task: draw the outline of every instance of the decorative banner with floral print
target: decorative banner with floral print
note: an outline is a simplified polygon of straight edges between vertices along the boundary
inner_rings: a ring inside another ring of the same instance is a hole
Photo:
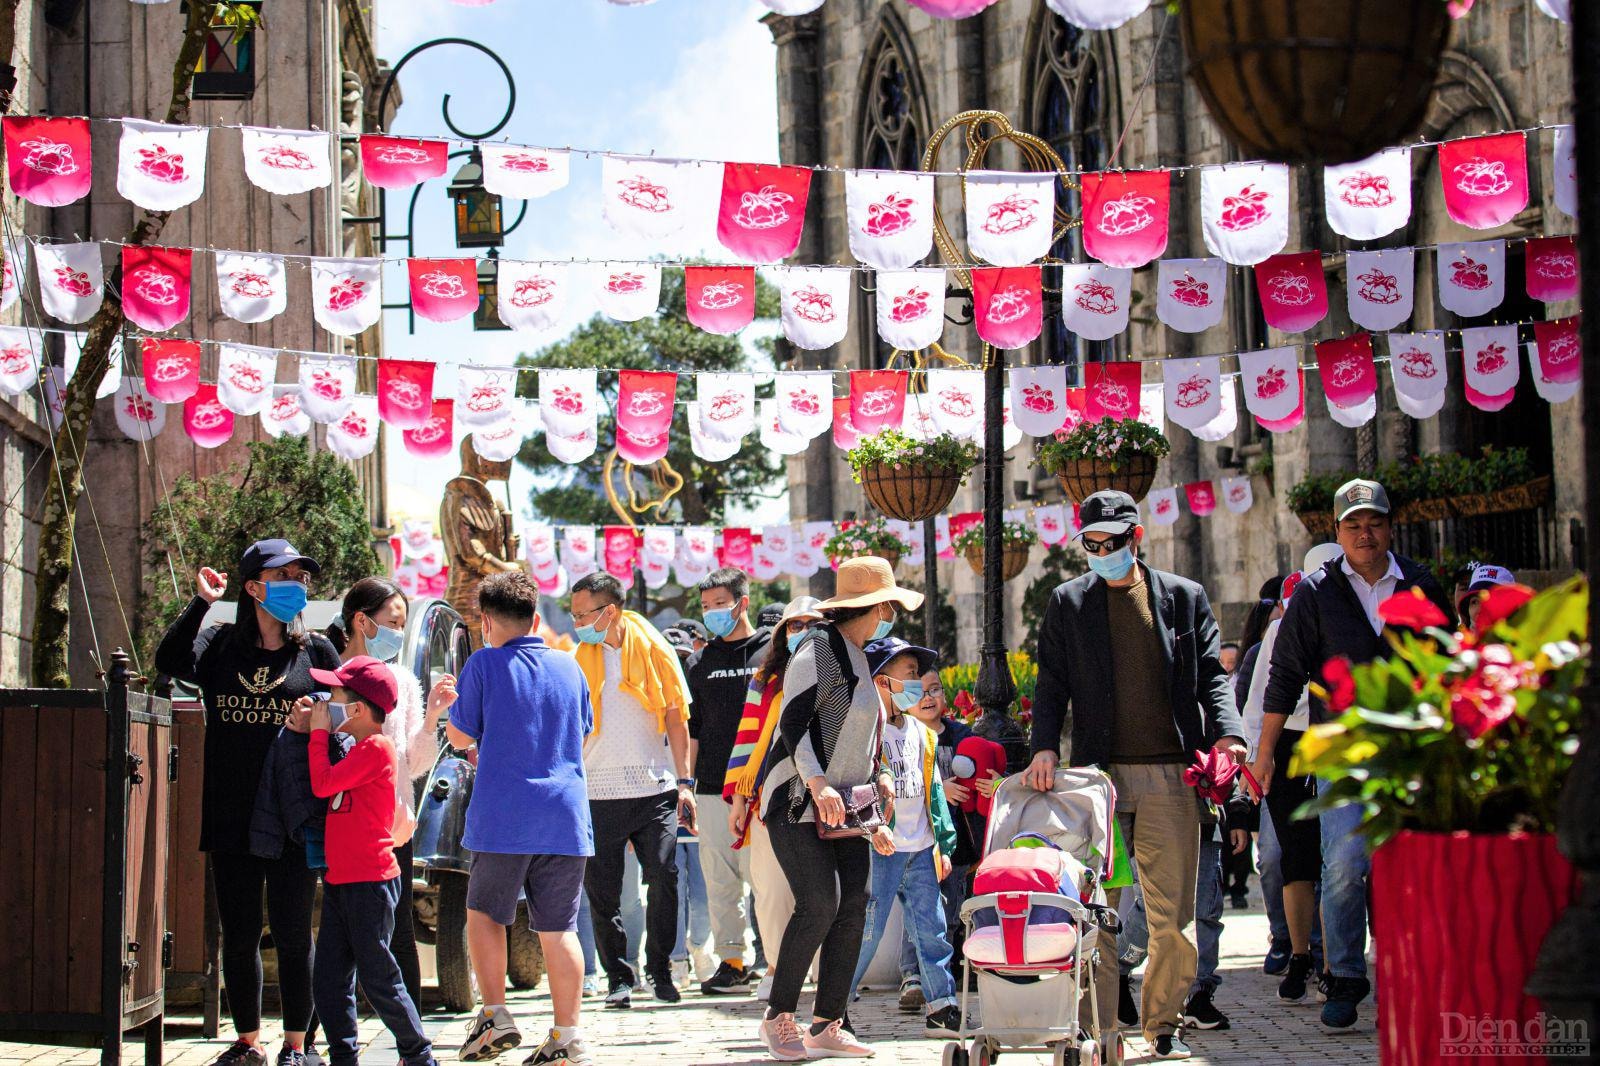
[[[909,373],[902,370],[858,371],[849,372],[849,395],[848,400],[849,422],[853,432],[859,435],[872,435],[886,428],[900,428],[903,422]]]
[[[1060,364],[1013,367],[1009,372],[1009,384],[1015,423],[1020,431],[1031,437],[1047,437],[1062,429],[1067,417],[1067,366]]]
[[[1579,294],[1579,267],[1574,237],[1530,238],[1524,246],[1526,286],[1530,298],[1547,303],[1578,299]]]
[[[1219,379],[1219,405],[1217,414],[1204,424],[1190,431],[1199,440],[1211,443],[1219,442],[1235,434],[1238,424],[1238,406],[1235,388],[1231,376]]]
[[[1397,404],[1404,413],[1415,419],[1425,419],[1437,414],[1445,401],[1448,376],[1444,333],[1440,331],[1417,333],[1390,333],[1387,338],[1391,376],[1395,390]]]
[[[691,450],[694,455],[709,463],[723,463],[734,457],[742,447],[742,438],[727,440],[718,439],[708,433],[701,402],[697,400],[684,403],[685,417],[690,430]]]
[[[702,162],[607,155],[603,158],[601,174],[603,211],[607,222],[621,235],[653,242],[677,233],[688,224],[697,204],[704,200],[706,183],[721,184],[721,168]]]
[[[0,392],[8,396],[18,396],[33,389],[38,379],[41,362],[42,336],[35,331],[20,326],[0,325]]]
[[[598,569],[596,561],[596,547],[593,527],[568,526],[564,529],[560,553],[561,564],[574,581]]]
[[[128,245],[122,248],[122,306],[127,318],[141,328],[156,332],[170,329],[189,315],[190,305],[192,254],[191,249]]]
[[[517,371],[514,367],[468,366],[458,367],[455,418],[462,427],[474,429],[500,424],[511,415],[516,391]]]
[[[431,259],[410,258],[407,262],[412,307],[419,316],[429,321],[450,322],[473,315],[479,305],[476,260],[469,258]]]
[[[1415,270],[1414,250],[1408,247],[1374,251],[1350,251],[1346,253],[1347,296],[1348,310],[1351,320],[1364,329],[1381,332],[1395,328],[1410,318],[1413,310]]]
[[[503,324],[517,331],[538,332],[553,330],[563,324],[573,272],[569,264],[502,260],[498,263],[497,288],[497,312]]]
[[[1328,312],[1328,298],[1320,253],[1314,251],[1275,255],[1255,266],[1256,284],[1263,316],[1270,327],[1286,332],[1303,332],[1321,322]]]
[[[924,259],[933,249],[934,179],[932,174],[885,171],[852,171],[845,174],[848,237],[851,253],[859,261],[878,270],[904,270]]]
[[[776,454],[782,456],[799,454],[807,448],[810,438],[786,430],[779,413],[778,399],[760,399],[758,410],[759,438],[761,445]]]
[[[1089,255],[1110,266],[1136,268],[1155,260],[1166,251],[1168,239],[1170,192],[1170,174],[1166,171],[1132,171],[1128,172],[1086,173],[1080,176],[1084,248]]]
[[[723,565],[747,568],[751,562],[754,545],[752,531],[747,528],[724,528],[723,533],[722,556]]]
[[[661,281],[661,266],[655,263],[608,263],[599,265],[595,289],[595,298],[601,312],[616,321],[637,321],[655,313],[659,304]]]
[[[200,447],[211,449],[218,447],[231,439],[236,416],[218,398],[216,385],[202,383],[191,396],[184,401],[182,410],[184,431]]]
[[[1279,164],[1242,163],[1201,170],[1201,214],[1203,235],[1207,249],[1231,264],[1248,266],[1260,263],[1282,251],[1288,240],[1289,200],[1289,172],[1286,166]]]
[[[377,362],[377,396],[379,417],[386,423],[398,429],[414,429],[425,425],[435,413],[434,392],[435,364],[429,361],[379,358]]]
[[[1222,410],[1220,356],[1202,356],[1193,358],[1167,359],[1163,365],[1166,416],[1171,421],[1192,431],[1199,429],[1216,418]]]
[[[1135,361],[1116,362],[1090,362],[1083,367],[1085,386],[1085,420],[1095,422],[1106,418],[1121,419],[1135,419],[1140,416],[1141,408],[1142,365]]]
[[[998,348],[1011,350],[1025,346],[1037,338],[1042,330],[1042,289],[1040,268],[1037,264],[1021,267],[999,267],[974,269],[971,273],[975,322],[974,327],[981,340]]]
[[[701,429],[713,439],[738,445],[756,427],[755,375],[748,373],[700,373],[696,377]]]
[[[1582,348],[1577,316],[1549,323],[1536,323],[1534,327],[1535,341],[1527,347],[1536,394],[1551,404],[1567,402],[1575,396],[1582,383],[1581,378]]]
[[[823,350],[839,343],[847,335],[849,307],[855,272],[848,268],[794,267],[775,269],[781,292],[781,320],[785,337],[797,347],[808,350]]]
[[[514,199],[537,199],[567,186],[570,174],[569,151],[524,147],[504,144],[482,143],[478,147],[482,158],[485,189],[493,194]]]
[[[207,127],[174,125],[126,118],[121,121],[117,186],[118,193],[136,205],[156,212],[168,212],[197,201],[204,189],[207,144],[209,131]]]
[[[3,241],[4,261],[0,268],[0,311],[8,310],[17,300],[22,290],[25,279],[28,245],[26,238],[5,237]]]
[[[1237,514],[1246,513],[1253,505],[1253,488],[1250,476],[1233,476],[1222,479],[1222,498],[1228,511]]]
[[[717,224],[717,237],[723,247],[742,260],[760,263],[777,263],[793,255],[801,238],[812,171],[805,167],[726,162],[724,168]]]
[[[690,322],[707,332],[720,335],[732,335],[741,331],[754,320],[756,281],[754,267],[716,267],[688,266],[684,268],[685,280],[686,313]]]
[[[74,203],[88,193],[92,183],[90,124],[86,118],[30,116],[17,115],[4,117],[3,126],[7,171],[12,191],[25,201],[43,207],[58,207]]]
[[[1558,209],[1571,218],[1577,218],[1577,181],[1575,151],[1576,141],[1571,125],[1556,126],[1554,133],[1551,167],[1555,202]]]
[[[330,186],[332,180],[331,157],[332,137],[321,131],[300,131],[244,126],[241,131],[242,145],[246,175],[255,186],[277,195],[295,195]]]
[[[473,449],[482,458],[491,462],[507,462],[514,458],[520,449],[522,442],[534,432],[538,418],[537,410],[533,405],[523,402],[517,402],[509,416],[498,423],[476,429],[469,435]]]
[[[1222,321],[1228,284],[1227,272],[1223,259],[1214,258],[1161,260],[1158,266],[1157,316],[1168,327],[1186,333],[1198,333],[1215,327]]]
[[[1184,489],[1186,498],[1190,511],[1198,517],[1209,516],[1216,508],[1216,493],[1214,483],[1208,479],[1184,484]]]
[[[980,432],[983,424],[984,408],[982,370],[972,369],[938,368],[927,371],[927,395],[933,419],[938,431],[961,438],[972,439]]]
[[[597,372],[593,369],[543,369],[538,372],[540,415],[548,433],[555,436],[576,437],[586,433],[592,438],[598,422],[598,401]]]
[[[357,336],[378,321],[381,314],[381,260],[356,258],[312,258],[310,262],[312,283],[313,313],[316,322],[330,332],[343,337]]]
[[[1387,150],[1365,159],[1324,168],[1324,209],[1330,228],[1351,240],[1366,241],[1378,239],[1403,228],[1410,219],[1412,203],[1410,148],[1401,147]]]
[[[1469,401],[1479,409],[1492,412],[1502,409],[1513,399],[1520,372],[1520,363],[1516,326],[1491,326],[1463,329],[1461,333],[1465,393]]]
[[[1529,188],[1525,134],[1520,131],[1444,142],[1437,147],[1439,170],[1447,213],[1456,222],[1475,229],[1491,229],[1508,223],[1529,204]]]
[[[1048,255],[1053,231],[1056,173],[1017,173],[971,170],[964,178],[967,239],[972,252],[980,259],[998,266],[1021,266]]]
[[[199,385],[200,357],[200,343],[190,340],[175,340],[147,337],[142,340],[141,361],[145,386],[151,396],[160,403],[179,403],[194,395]]]
[[[944,323],[945,271],[938,268],[920,268],[915,270],[883,271],[876,274],[876,323],[879,336],[885,343],[898,350],[915,351],[927,349],[941,339]]]
[[[285,264],[283,256],[218,251],[214,255],[218,295],[223,312],[234,320],[248,324],[266,321],[281,313],[286,307],[287,286]]]
[[[221,403],[232,412],[239,415],[257,415],[269,406],[273,398],[276,380],[278,353],[276,349],[234,344],[222,344],[219,350],[217,373],[217,396]]]
[[[96,241],[66,244],[39,243],[33,248],[41,301],[47,313],[61,322],[76,324],[88,321],[100,308],[103,298],[103,267],[100,244]]]
[[[1505,246],[1503,240],[1480,242],[1442,244],[1436,249],[1437,287],[1439,302],[1447,310],[1467,318],[1481,317],[1500,305],[1506,293]]]
[[[630,574],[638,559],[638,541],[632,526],[610,525],[603,527],[602,539],[605,569],[614,576],[622,577]]]
[[[1176,486],[1152,490],[1147,498],[1152,523],[1157,526],[1170,526],[1176,522],[1180,514]]]
[[[127,437],[134,440],[149,441],[160,435],[166,425],[166,405],[153,399],[146,390],[142,378],[125,374],[112,401],[118,427]]]
[[[379,422],[377,414],[375,397],[358,396],[350,408],[338,419],[329,425],[326,432],[326,440],[329,447],[339,457],[348,461],[359,459],[371,454],[377,443]]]
[[[624,431],[637,440],[652,440],[665,434],[671,423],[675,401],[677,374],[669,371],[624,370],[619,372],[618,396],[615,415],[619,431]]]
[[[1349,428],[1355,428],[1370,420],[1376,413],[1376,375],[1370,337],[1364,333],[1347,338],[1322,342],[1315,345],[1319,373],[1330,415],[1335,421]]]
[[[774,405],[779,427],[783,433],[798,436],[808,440],[818,437],[830,428],[833,418],[833,395],[832,374],[827,371],[784,372],[775,376]]]
[[[1127,329],[1131,295],[1132,270],[1091,262],[1080,264],[1064,264],[1062,268],[1061,302],[1064,323],[1071,332],[1087,340],[1095,341],[1108,339]]]
[[[315,423],[332,424],[350,410],[356,399],[356,363],[354,357],[302,355],[299,366],[300,403],[303,410]],[[376,397],[373,401],[373,417],[377,417]]]
[[[1064,543],[1068,537],[1066,507],[1062,503],[1035,507],[1033,514],[1033,525],[1041,543],[1048,547]]]
[[[298,386],[293,384],[275,386],[273,401],[258,415],[263,431],[275,439],[285,436],[304,437],[310,430],[311,420],[301,407]]]
[[[388,190],[409,188],[422,182],[443,176],[448,164],[449,143],[445,141],[366,134],[360,136],[360,153],[363,172],[368,181],[375,186]]]
[[[1298,349],[1294,347],[1279,347],[1238,353],[1239,375],[1247,410],[1265,427],[1295,419],[1286,428],[1290,428],[1300,420],[1294,417],[1297,411],[1303,411],[1303,383],[1298,364]]]

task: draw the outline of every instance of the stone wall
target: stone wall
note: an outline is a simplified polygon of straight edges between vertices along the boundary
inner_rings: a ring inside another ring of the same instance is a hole
[[[966,21],[939,21],[894,0],[830,0],[816,14],[765,18],[779,46],[780,149],[785,162],[859,166],[869,76],[879,49],[890,43],[905,59],[911,113],[925,137],[944,120],[962,109],[994,108],[1026,130],[1039,111],[1040,56],[1058,27],[1042,0],[1007,0]],[[1276,436],[1242,429],[1220,445],[1203,443],[1172,426],[1173,455],[1158,470],[1157,485],[1252,473],[1255,507],[1244,515],[1183,516],[1173,527],[1148,529],[1147,555],[1154,564],[1204,581],[1232,637],[1263,580],[1296,567],[1311,538],[1280,501],[1305,474],[1421,451],[1469,450],[1482,442],[1484,429],[1465,429],[1458,381],[1442,414],[1418,423],[1398,413],[1385,380],[1377,419],[1362,430],[1347,430],[1329,420],[1314,372],[1308,376],[1307,419],[1296,429]],[[1457,29],[1425,133],[1434,139],[1570,120],[1569,31],[1524,0],[1478,7]],[[1124,138],[1117,165],[1143,167],[1226,161],[1234,157],[1184,74],[1177,28],[1158,5],[1118,30],[1090,35],[1101,69],[1110,139]],[[1501,233],[1475,234],[1444,220],[1431,148],[1413,153],[1419,180],[1411,230],[1378,243],[1389,245],[1574,231],[1576,223],[1555,212],[1546,180],[1551,135],[1530,137],[1535,203]],[[841,455],[826,437],[789,462],[792,518],[799,521],[868,511]],[[1152,312],[1155,272],[1147,268],[1134,276],[1139,297],[1131,329],[1114,343],[1117,356],[1146,358],[1234,352],[1245,346],[1231,318],[1207,334],[1182,335],[1158,323]],[[1572,566],[1567,524],[1579,514],[1583,472],[1579,399],[1552,409],[1540,401],[1529,410],[1549,421],[1555,459],[1554,547],[1558,565]],[[842,176],[826,174],[813,185],[802,261],[849,262]],[[976,577],[960,559],[941,565],[941,585],[954,590],[961,656],[975,660],[982,606]],[[1172,184],[1171,258],[1207,255],[1199,230],[1198,175],[1177,173]],[[1346,247],[1322,221],[1320,174],[1300,173],[1294,191],[1298,221],[1287,249]],[[870,302],[858,294],[856,331],[833,351],[803,354],[799,366],[842,369],[871,366]],[[1303,339],[1269,333],[1254,340],[1257,347],[1332,336],[1352,329],[1343,312],[1343,261],[1326,260],[1334,306],[1330,321]],[[1059,501],[1060,489],[1027,469],[1033,446],[1027,440],[1008,455],[1007,485],[1031,485],[1032,503]],[[1432,256],[1420,256],[1415,329],[1448,328],[1456,324],[1438,312],[1422,275],[1432,275]],[[1007,586],[1007,643],[1019,639],[1021,593],[1037,573],[1042,551],[1036,548],[1029,572]],[[971,328],[949,325],[944,348],[975,363],[981,358]],[[951,510],[978,510],[982,501],[975,476]],[[955,178],[940,178],[939,201],[949,213],[960,200]],[[1249,278],[1234,268],[1228,303],[1238,306]],[[1018,156],[1000,150],[984,165],[1014,168]],[[943,170],[962,164],[954,145],[938,161]],[[826,570],[813,580],[812,592],[823,595],[832,585]],[[1039,344],[1007,360],[1045,360]],[[960,246],[961,218],[946,217]],[[957,316],[962,304],[951,299],[946,311]]]

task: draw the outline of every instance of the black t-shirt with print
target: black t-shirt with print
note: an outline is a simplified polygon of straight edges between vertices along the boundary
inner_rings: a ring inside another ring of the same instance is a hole
[[[685,674],[691,697],[688,733],[699,743],[694,769],[697,795],[721,796],[751,679],[766,657],[772,636],[770,629],[758,629],[741,641],[714,639],[689,660]]]
[[[199,630],[210,605],[197,596],[165,634],[155,656],[159,671],[200,688],[206,712],[200,850],[248,854],[250,823],[265,757],[297,699],[323,688],[309,677],[311,668],[335,669],[340,660],[330,641],[314,633],[301,644],[289,643],[277,650],[241,646],[229,638],[230,624]]]

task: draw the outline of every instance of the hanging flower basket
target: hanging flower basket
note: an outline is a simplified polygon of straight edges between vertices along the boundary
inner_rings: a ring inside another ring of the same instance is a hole
[[[881,517],[863,520],[850,520],[840,523],[840,529],[823,546],[824,553],[835,567],[846,559],[867,556],[875,556],[885,559],[893,569],[902,555],[910,550],[910,545],[888,528],[887,520]]]
[[[1084,422],[1069,432],[1061,431],[1040,446],[1034,461],[1056,477],[1069,498],[1080,503],[1095,492],[1111,489],[1127,493],[1137,501],[1147,495],[1154,481],[1158,460],[1170,453],[1170,443],[1158,430],[1139,420],[1105,418],[1098,422]]]
[[[1003,548],[1001,565],[1002,581],[1009,581],[1020,575],[1027,566],[1031,547],[1039,539],[1037,534],[1027,523],[1008,521],[1003,523],[1002,536]],[[968,528],[952,541],[952,547],[963,554],[973,571],[981,577],[984,571],[985,527],[980,523]]]
[[[1182,0],[1179,16],[1188,74],[1206,103],[1211,116],[1246,159],[1261,158],[1280,162],[1335,164],[1362,159],[1411,138],[1421,126],[1449,35],[1450,16],[1443,0],[1347,0],[1338,4],[1297,0]]]
[[[973,442],[943,435],[924,441],[913,438],[897,430],[886,430],[860,440],[847,455],[855,478],[872,504],[885,515],[907,522],[923,521],[940,513],[947,507],[977,459],[978,449]]]

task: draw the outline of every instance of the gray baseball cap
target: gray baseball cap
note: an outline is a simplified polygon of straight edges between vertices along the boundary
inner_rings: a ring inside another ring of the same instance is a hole
[[[1336,491],[1334,498],[1335,519],[1340,522],[1356,511],[1368,510],[1387,515],[1391,509],[1386,491],[1380,483],[1371,480],[1355,479],[1347,482]]]

